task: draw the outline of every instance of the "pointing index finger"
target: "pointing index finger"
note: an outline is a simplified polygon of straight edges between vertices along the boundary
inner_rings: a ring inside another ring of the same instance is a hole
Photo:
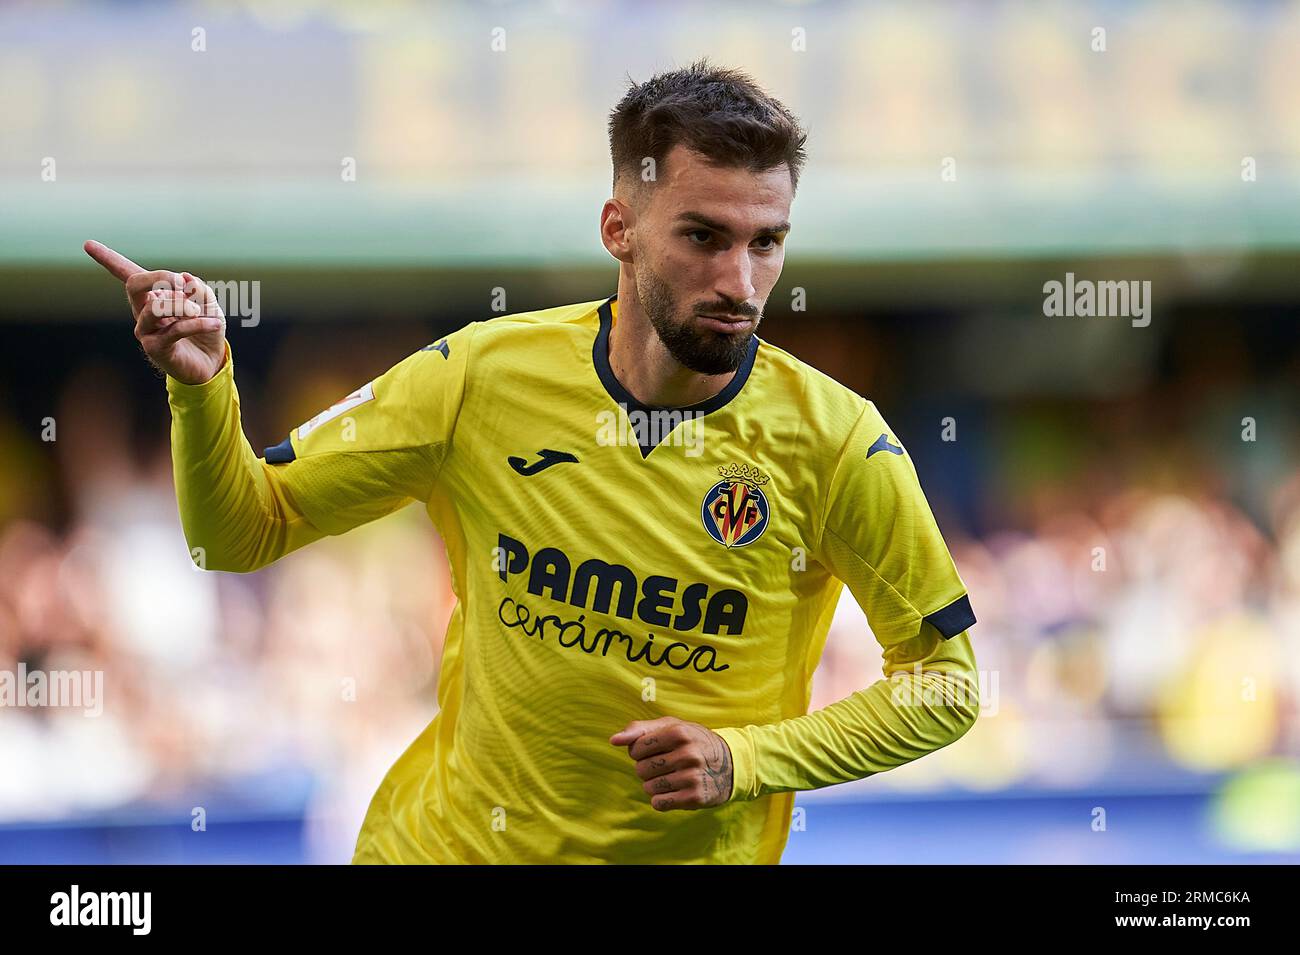
[[[93,240],[89,240],[84,243],[83,250],[119,280],[125,283],[131,276],[146,271],[141,266],[100,242]]]

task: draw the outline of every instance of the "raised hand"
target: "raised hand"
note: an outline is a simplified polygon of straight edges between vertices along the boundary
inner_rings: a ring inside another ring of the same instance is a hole
[[[167,375],[185,384],[196,385],[210,380],[225,363],[225,318],[211,288],[190,273],[147,270],[101,243],[91,240],[82,246],[87,253],[124,284],[135,323],[135,335],[150,361]]]

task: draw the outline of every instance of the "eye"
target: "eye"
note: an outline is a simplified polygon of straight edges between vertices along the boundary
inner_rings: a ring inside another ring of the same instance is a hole
[[[779,238],[773,235],[762,236],[755,240],[756,243],[768,243],[759,246],[760,251],[773,251],[781,244]]]
[[[712,233],[704,229],[697,229],[686,233],[691,239],[694,244],[701,245],[706,244],[712,239]],[[702,240],[697,241],[695,237],[704,236]]]

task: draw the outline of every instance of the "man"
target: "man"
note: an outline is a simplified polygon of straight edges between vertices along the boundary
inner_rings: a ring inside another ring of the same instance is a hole
[[[977,718],[971,606],[902,446],[873,405],[754,334],[781,267],[805,137],[793,115],[742,74],[701,63],[632,86],[610,118],[615,195],[602,208],[600,239],[619,264],[617,293],[607,299],[473,323],[412,355],[256,456],[241,432],[231,353],[211,290],[188,273],[148,272],[94,242],[86,250],[126,283],[144,350],[167,375],[176,486],[185,537],[210,569],[249,572],[325,535],[339,534],[416,500],[423,502],[446,543],[458,603],[447,631],[435,718],[394,765],[373,798],[358,839],[354,862],[467,862],[778,863],[788,835],[795,792],[857,779],[907,762],[957,740]],[[813,675],[843,582],[851,588],[884,652],[887,679],[808,715]]]

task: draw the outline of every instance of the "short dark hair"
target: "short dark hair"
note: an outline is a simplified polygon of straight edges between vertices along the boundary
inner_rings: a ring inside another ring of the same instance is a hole
[[[681,144],[721,166],[740,166],[758,172],[787,164],[794,191],[806,156],[804,146],[807,136],[794,115],[746,74],[737,70],[714,67],[702,59],[685,68],[661,73],[640,84],[634,82],[609,116],[609,135],[615,185],[622,172],[639,177],[644,158],[653,158],[657,170],[672,147]]]

